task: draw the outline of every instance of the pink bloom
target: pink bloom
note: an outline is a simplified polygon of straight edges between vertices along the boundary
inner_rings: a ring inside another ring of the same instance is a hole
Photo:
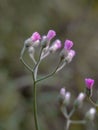
[[[53,46],[57,49],[61,48],[61,41],[57,39],[54,43],[54,45]]]
[[[64,47],[64,49],[69,50],[72,48],[73,44],[73,42],[69,40],[65,40]]]
[[[86,86],[88,89],[92,89],[92,88],[94,84],[94,79],[89,78],[85,78],[85,82]]]
[[[69,56],[73,58],[75,56],[76,52],[74,50],[70,50],[68,54]]]
[[[54,52],[60,48],[61,48],[61,41],[57,39],[50,48],[51,49],[49,50]]]
[[[39,33],[38,32],[34,32],[31,37],[31,41],[34,42],[41,39],[41,37]]]
[[[47,36],[47,38],[49,41],[56,36],[56,32],[53,30],[49,30]]]
[[[68,63],[70,63],[75,55],[77,53],[73,50],[70,50],[68,53],[67,57],[65,58]]]

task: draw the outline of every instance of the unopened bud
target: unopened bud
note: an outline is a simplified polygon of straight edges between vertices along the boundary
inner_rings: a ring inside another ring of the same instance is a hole
[[[70,92],[66,92],[65,95],[65,97],[64,104],[67,105],[70,103],[71,93]]]
[[[44,49],[47,45],[48,41],[47,36],[43,36],[41,41],[41,45]]]
[[[24,43],[26,47],[31,47],[29,46],[37,47],[39,45],[41,37],[39,33],[38,32],[34,32],[31,37],[26,40],[25,41]]]
[[[86,90],[86,95],[89,97],[93,96],[92,95],[92,90],[94,83],[94,79],[89,78],[85,78]]]
[[[70,63],[75,55],[76,54],[74,50],[70,50],[68,53],[67,57],[65,57],[65,62],[66,60],[69,64]]]
[[[56,32],[53,30],[49,30],[47,36],[47,38],[49,41],[56,36]]]
[[[81,92],[78,96],[74,103],[74,105],[76,108],[81,107],[82,104],[85,97],[85,94]]]
[[[34,32],[31,37],[30,37],[32,42],[34,42],[41,39],[41,37],[39,33],[38,32]]]
[[[92,119],[93,121],[96,113],[96,109],[95,108],[91,108],[86,114],[85,118],[88,120],[92,121]]]
[[[49,49],[51,51],[49,52],[54,52],[58,50],[60,47],[61,49],[61,42],[58,38]]]
[[[65,97],[65,92],[66,92],[65,88],[61,88],[60,93],[60,95]]]
[[[69,50],[72,48],[73,44],[74,43],[70,40],[65,40],[64,47],[64,49]]]
[[[59,98],[59,102],[61,105],[64,104],[65,96],[66,91],[65,88],[61,88]]]

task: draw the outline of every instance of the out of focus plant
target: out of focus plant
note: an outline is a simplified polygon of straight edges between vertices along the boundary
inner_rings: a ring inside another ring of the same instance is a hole
[[[39,66],[42,61],[50,55],[52,55],[62,47],[62,42],[58,39],[53,42],[52,43],[52,39],[56,36],[56,32],[53,30],[49,30],[47,34],[42,36],[37,32],[34,32],[31,37],[24,41],[24,45],[22,50],[21,52],[20,59],[24,65],[32,74],[33,82],[32,91],[33,95],[32,100],[33,105],[32,110],[33,108],[34,116],[35,126],[36,130],[39,130],[38,116],[37,109],[36,92],[37,84],[40,82],[53,76],[57,73],[62,69],[63,69],[66,64],[70,63],[75,55],[75,51],[73,49],[72,51],[73,42],[70,40],[65,40],[64,46],[60,53],[58,57],[58,62],[56,66],[52,72],[47,75],[40,77],[38,76]],[[70,92],[66,92],[65,88],[61,88],[60,93],[59,100],[61,111],[66,119],[66,125],[65,130],[69,130],[69,126],[72,124],[86,124],[87,121],[92,121],[94,118],[96,111],[96,109],[94,108],[90,108],[90,109],[85,115],[83,120],[72,120],[71,118],[76,110],[81,107],[86,96],[86,94],[88,98],[94,106],[96,106],[98,105],[94,103],[91,98],[92,94],[92,88],[94,84],[94,80],[89,78],[87,78],[85,79],[86,87],[86,91],[85,93],[81,92],[73,103],[72,108],[70,112],[68,112],[68,107],[70,104],[71,94]],[[24,59],[24,54],[27,50],[30,57],[33,62],[32,65],[29,65]],[[37,57],[36,55],[37,53]],[[40,50],[37,50],[38,49]],[[47,68],[48,70],[48,67]]]

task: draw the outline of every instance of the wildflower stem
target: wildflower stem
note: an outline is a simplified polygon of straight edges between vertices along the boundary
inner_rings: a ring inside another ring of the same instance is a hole
[[[67,121],[65,130],[69,130],[69,128],[71,121],[68,119]]]
[[[73,108],[69,114],[69,117],[71,117],[74,113],[76,109],[75,108],[74,106]]]
[[[91,103],[96,107],[98,107],[98,104],[97,104],[93,101],[91,97],[88,98]]]
[[[71,122],[69,123],[76,124],[85,124],[86,122],[86,120],[71,120]]]
[[[41,56],[43,50],[43,46],[40,51],[39,57],[37,62],[33,69],[34,71],[38,65],[39,65]]]
[[[39,130],[38,120],[37,113],[37,107],[36,94],[36,83],[34,75],[34,73],[32,73],[33,79],[33,97],[34,95],[33,100],[33,106],[34,116],[35,126],[36,130]]]
[[[39,57],[37,62],[36,65],[35,64],[33,71],[34,69],[34,74],[36,80],[37,78],[38,67],[41,61],[41,58],[40,60],[43,49],[43,46],[40,51]]]
[[[24,59],[23,58],[24,53],[26,48],[24,47],[26,46],[24,46],[21,52],[20,59],[21,61],[28,70],[32,72],[33,71],[31,67],[25,63]]]
[[[61,62],[61,60],[59,60],[59,62],[57,66],[53,72],[37,80],[36,83],[37,83],[50,77],[54,75],[59,67],[59,66]]]
[[[63,107],[61,107],[61,111],[65,118],[70,118],[68,116],[67,109]]]

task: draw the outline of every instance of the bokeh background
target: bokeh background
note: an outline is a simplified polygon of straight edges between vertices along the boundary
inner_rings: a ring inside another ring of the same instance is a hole
[[[57,38],[60,38],[63,43],[65,39],[71,39],[74,43],[74,48],[76,51],[76,56],[71,63],[64,68],[61,72],[52,78],[43,82],[39,85],[38,90],[37,96],[38,104],[38,111],[40,126],[42,130],[63,130],[65,125],[66,121],[61,112],[58,103],[58,97],[60,88],[65,87],[67,91],[71,92],[73,99],[75,99],[80,92],[83,91],[85,86],[84,81],[84,77],[90,77],[95,79],[95,83],[93,93],[93,97],[96,102],[98,99],[98,38],[98,0],[0,0],[0,130],[35,130],[31,105],[29,102],[32,95],[31,89],[32,85],[32,76],[19,60],[20,53],[23,46],[24,40],[28,38],[34,31],[38,31],[42,35],[47,33],[49,29],[54,29],[57,33]],[[58,58],[57,55],[53,55],[41,64],[40,68],[39,75],[47,74],[48,72],[52,71],[56,64],[55,62]],[[72,125],[69,130],[98,130],[98,116],[96,113],[96,117],[93,123],[89,123],[85,126],[79,125]],[[73,118],[78,119],[83,119],[85,113],[92,105],[87,101],[85,101],[83,108],[79,109]],[[29,63],[29,59],[27,55],[27,60]],[[69,111],[71,108],[69,106]]]

